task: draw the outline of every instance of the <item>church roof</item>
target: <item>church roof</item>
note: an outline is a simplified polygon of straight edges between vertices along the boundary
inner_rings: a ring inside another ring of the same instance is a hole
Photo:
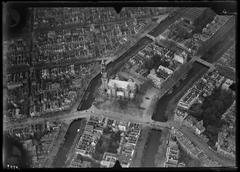
[[[117,88],[127,89],[128,85],[131,89],[132,88],[135,86],[135,83],[133,82],[124,81],[112,79],[110,79],[108,85],[108,86],[113,87],[114,87],[115,83]]]

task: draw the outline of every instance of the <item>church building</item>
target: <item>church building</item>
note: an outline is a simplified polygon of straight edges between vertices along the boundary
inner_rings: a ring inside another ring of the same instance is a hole
[[[111,98],[117,98],[128,99],[132,99],[135,97],[137,89],[137,85],[134,81],[130,79],[127,81],[120,80],[118,76],[117,76],[113,79],[108,79],[104,62],[102,61],[101,67],[102,69],[101,73],[102,75],[102,79],[101,77],[102,82],[101,89],[103,94],[104,94]]]

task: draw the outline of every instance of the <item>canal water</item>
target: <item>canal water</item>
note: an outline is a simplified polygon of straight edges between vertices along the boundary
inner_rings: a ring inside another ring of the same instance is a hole
[[[174,87],[172,93],[168,95],[166,94],[159,100],[155,108],[155,110],[153,114],[152,119],[156,121],[165,122],[169,119],[168,118],[165,114],[167,107],[168,103],[177,93],[181,91],[186,84],[193,78],[196,78],[192,81],[191,81],[192,83],[199,79],[200,75],[201,77],[209,68],[197,62],[194,62],[192,67],[188,73],[186,79],[180,82],[180,85],[176,88]],[[182,97],[178,97],[178,100],[175,101],[181,100],[179,99]],[[193,85],[191,84],[190,84],[189,88]],[[197,75],[198,77],[196,77]]]
[[[60,148],[56,156],[56,158],[53,163],[53,167],[65,167],[65,162],[67,158],[68,151],[69,151],[72,145],[77,134],[77,129],[80,128],[81,123],[82,125],[82,120],[84,119],[76,119],[78,120],[74,120],[70,125],[64,138],[65,138],[65,140],[63,144]]]
[[[160,143],[161,133],[162,133],[161,130],[159,130],[151,129],[148,136],[147,141],[144,148],[142,163],[142,167],[154,167],[155,156],[158,151],[158,148]]]
[[[85,110],[90,108],[92,104],[95,99],[95,97],[94,93],[97,89],[98,88],[100,87],[101,83],[101,74],[98,74],[95,78],[91,80],[87,89],[85,92],[81,102],[80,103],[77,110],[80,111]]]

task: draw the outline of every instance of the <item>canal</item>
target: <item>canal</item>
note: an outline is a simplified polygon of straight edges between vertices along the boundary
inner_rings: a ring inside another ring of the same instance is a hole
[[[64,138],[65,139],[63,145],[62,144],[58,152],[54,161],[53,162],[53,167],[65,167],[65,162],[67,158],[68,151],[69,151],[72,145],[77,134],[77,129],[80,128],[81,125],[84,125],[84,120],[82,119],[76,119],[78,120],[74,120],[70,125]]]
[[[96,92],[98,87],[99,88],[101,84],[101,74],[99,74],[93,79],[92,79],[88,86],[87,90],[85,92],[81,102],[80,103],[77,110],[80,111],[85,110],[90,108],[95,99],[95,90]]]
[[[144,155],[142,161],[142,167],[154,167],[155,156],[158,151],[158,149],[160,142],[161,134],[162,134],[161,130],[159,130],[151,129],[148,136],[147,141],[145,145],[143,155]]]
[[[173,86],[173,92],[170,94],[165,94],[158,102],[156,106],[153,114],[152,119],[156,121],[165,122],[169,119],[168,118],[165,114],[169,101],[173,99],[177,93],[182,92],[186,92],[182,89],[186,90],[190,88],[195,81],[199,79],[209,68],[197,62],[194,62],[192,67],[188,73],[186,79],[180,82],[180,84],[176,89],[176,85],[174,88]],[[189,84],[188,88],[184,87],[186,85],[191,82],[192,84]],[[176,101],[180,100],[180,98],[182,97],[178,96],[178,100],[174,100]]]

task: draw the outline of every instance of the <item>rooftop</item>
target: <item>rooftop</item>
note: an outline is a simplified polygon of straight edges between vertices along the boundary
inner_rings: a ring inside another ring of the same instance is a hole
[[[120,80],[110,79],[108,85],[108,86],[112,87],[116,86],[118,88],[127,89],[129,87],[131,89],[136,86],[135,82],[123,81]]]

